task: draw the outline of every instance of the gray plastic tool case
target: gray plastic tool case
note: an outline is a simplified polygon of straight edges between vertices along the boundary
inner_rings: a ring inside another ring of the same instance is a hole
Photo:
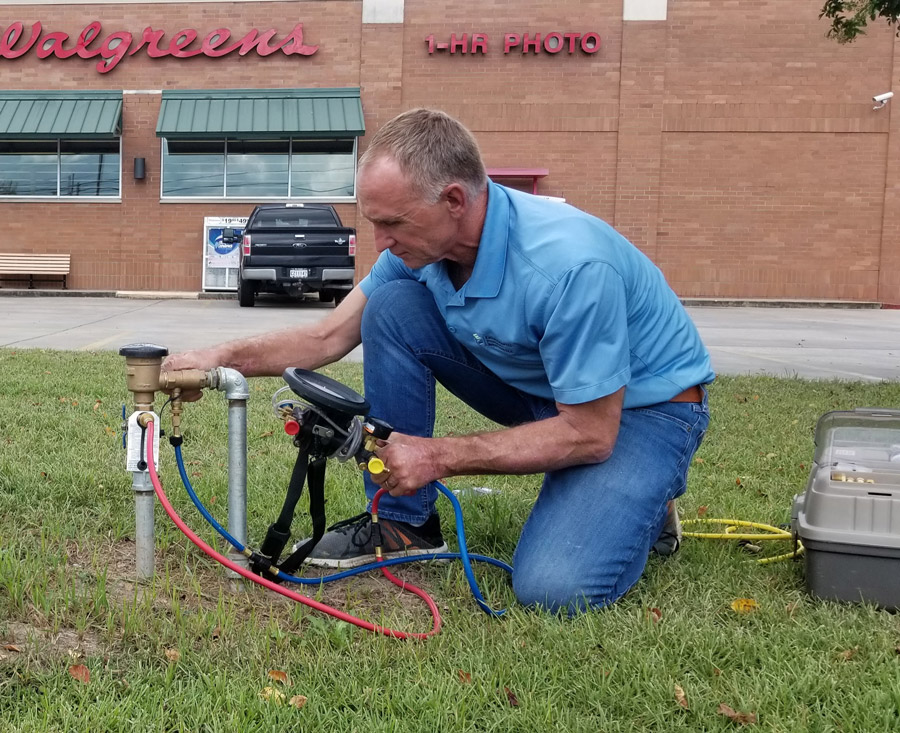
[[[824,414],[817,423],[815,435],[815,456],[805,493],[795,496],[792,511],[793,530],[805,547],[806,583],[810,593],[820,598],[847,601],[866,601],[891,609],[900,609],[900,410],[861,408],[851,411],[835,411]]]

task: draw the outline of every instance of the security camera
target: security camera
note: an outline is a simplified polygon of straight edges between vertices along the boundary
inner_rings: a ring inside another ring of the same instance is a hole
[[[873,97],[873,101],[878,105],[872,109],[879,109],[885,106],[888,101],[893,97],[893,92],[886,92]]]

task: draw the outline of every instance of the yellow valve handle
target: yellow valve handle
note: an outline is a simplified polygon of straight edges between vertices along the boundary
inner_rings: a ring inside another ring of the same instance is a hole
[[[379,457],[374,456],[368,459],[366,466],[367,469],[371,474],[376,475],[380,474],[385,471],[385,464]]]

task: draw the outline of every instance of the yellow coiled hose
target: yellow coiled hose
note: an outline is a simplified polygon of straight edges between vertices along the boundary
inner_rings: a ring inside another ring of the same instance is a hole
[[[683,536],[703,539],[720,540],[743,540],[751,542],[777,540],[793,541],[794,537],[790,531],[764,523],[730,519],[713,519],[700,518],[682,520],[682,528],[698,525],[716,525],[725,527],[725,532],[701,532],[683,531]],[[770,557],[762,558],[756,561],[761,564],[766,564],[794,558],[802,554],[804,550],[803,546],[798,540],[794,551]],[[756,532],[738,533],[738,528],[750,528],[762,531]]]

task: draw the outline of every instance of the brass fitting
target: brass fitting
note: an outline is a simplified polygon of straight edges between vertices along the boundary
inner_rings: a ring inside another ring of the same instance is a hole
[[[175,389],[172,394],[171,407],[171,417],[172,435],[175,437],[181,437],[180,427],[181,417],[183,409],[183,403],[181,399],[181,389]]]
[[[179,370],[169,372],[165,371],[159,373],[158,378],[159,388],[165,390],[198,390],[209,386],[210,381],[209,372],[203,370],[193,369]]]
[[[378,446],[377,445],[377,439],[372,435],[367,433],[364,438],[363,443],[365,450],[369,452],[374,452]]]

